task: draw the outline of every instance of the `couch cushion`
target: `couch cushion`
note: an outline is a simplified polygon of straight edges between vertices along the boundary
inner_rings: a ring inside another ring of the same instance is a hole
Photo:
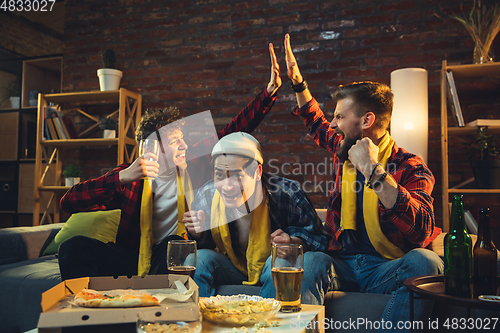
[[[44,257],[0,266],[0,293],[2,300],[0,304],[0,326],[2,332],[23,332],[35,328],[38,323],[39,315],[41,312],[41,294],[61,282],[58,261],[55,256],[46,256]]]
[[[72,215],[66,222],[64,226],[55,237],[53,241],[48,245],[43,254],[44,255],[57,253],[60,245],[65,240],[77,235],[87,236],[98,240],[105,243],[111,242],[115,242],[117,230],[120,220],[120,210],[111,210],[109,211],[100,211],[76,213]]]
[[[53,224],[30,227],[16,227],[1,229],[0,232],[0,265],[8,264],[38,257],[43,244],[53,230],[60,230],[64,225],[59,223],[57,224]]]

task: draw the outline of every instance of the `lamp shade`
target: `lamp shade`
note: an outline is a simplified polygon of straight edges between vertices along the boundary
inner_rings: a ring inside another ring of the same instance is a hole
[[[427,70],[419,68],[406,68],[393,71],[391,74],[391,89],[394,95],[394,103],[390,129],[391,135],[398,146],[405,149],[410,152],[419,156],[427,163],[428,139],[428,87]]]

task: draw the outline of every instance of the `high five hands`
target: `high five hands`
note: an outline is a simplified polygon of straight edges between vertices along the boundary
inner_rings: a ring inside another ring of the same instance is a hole
[[[292,50],[290,42],[290,35],[286,33],[285,38],[284,44],[285,50],[285,57],[287,68],[287,74],[290,80],[292,80],[293,84],[295,85],[300,84],[303,80],[303,78],[301,74],[295,57]]]
[[[271,75],[270,80],[267,87],[267,91],[270,96],[274,94],[278,89],[281,86],[282,82],[280,75],[279,69],[279,65],[275,54],[273,44],[269,42],[269,48],[271,64]]]

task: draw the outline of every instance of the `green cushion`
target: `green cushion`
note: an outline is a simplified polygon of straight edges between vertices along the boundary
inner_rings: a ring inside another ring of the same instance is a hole
[[[101,241],[105,243],[111,242],[115,242],[117,230],[120,220],[121,210],[102,211],[84,212],[72,214],[70,218],[66,222],[64,226],[57,234],[50,244],[47,247],[42,255],[57,254],[60,244],[65,240],[77,235],[81,235],[93,238]]]

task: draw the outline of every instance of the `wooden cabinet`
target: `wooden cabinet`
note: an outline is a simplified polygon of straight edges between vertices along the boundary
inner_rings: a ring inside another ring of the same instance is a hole
[[[448,203],[450,194],[500,194],[500,189],[450,188],[449,179],[449,167],[450,159],[448,146],[450,137],[457,136],[469,136],[474,135],[477,131],[477,127],[471,127],[467,126],[463,127],[452,126],[448,126],[448,115],[452,116],[448,111],[448,107],[449,103],[447,95],[448,93],[447,72],[452,72],[454,77],[455,83],[464,82],[466,80],[473,80],[477,78],[493,77],[500,77],[500,63],[457,65],[448,65],[446,60],[442,62],[441,79],[441,137],[442,159],[442,193],[443,227],[445,231],[449,231],[449,207]],[[493,134],[500,134],[500,126],[488,126],[488,133]],[[464,121],[466,123],[475,119],[473,115],[466,115],[471,119]],[[500,101],[496,93],[496,98]],[[464,158],[467,158],[464,153]]]
[[[130,163],[137,157],[138,149],[135,139],[135,130],[141,118],[142,112],[142,96],[122,88],[115,91],[104,91],[50,94],[39,94],[37,127],[34,198],[34,204],[33,225],[59,222],[59,201],[62,196],[69,188],[62,185],[62,162],[60,154],[61,150],[85,146],[107,146],[117,150],[117,164]],[[77,138],[61,140],[44,140],[44,123],[46,116],[46,107],[51,103],[64,114],[69,110],[76,112],[90,120],[92,124],[85,129],[79,132]],[[99,124],[99,120],[96,116],[84,111],[79,106],[83,104],[99,104],[102,103],[118,103],[118,109],[107,116],[118,120],[117,138],[107,139],[86,137],[88,133],[95,129]],[[46,206],[41,208],[40,198],[42,192],[50,192],[50,198]]]
[[[0,228],[31,225],[33,210],[33,191],[36,147],[37,99],[30,106],[29,96],[39,92],[61,91],[62,79],[62,56],[55,55],[33,58],[17,58],[13,55],[12,59],[0,60],[0,140],[4,143],[0,147]],[[46,195],[42,195],[41,200],[44,204]]]

